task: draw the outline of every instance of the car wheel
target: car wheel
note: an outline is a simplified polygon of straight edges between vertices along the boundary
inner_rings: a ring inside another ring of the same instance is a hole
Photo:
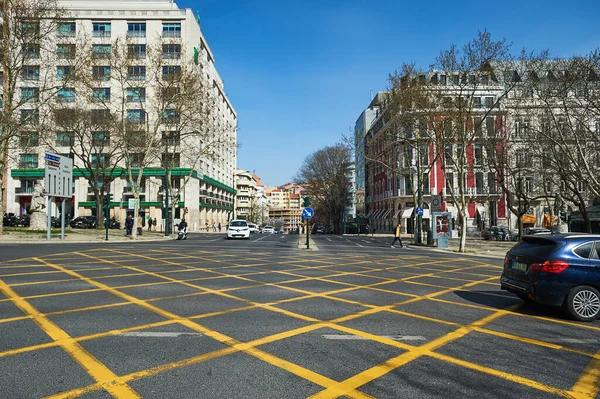
[[[565,306],[567,311],[572,318],[579,321],[592,321],[596,319],[600,316],[600,293],[595,288],[588,286],[580,286],[572,289],[567,296]]]

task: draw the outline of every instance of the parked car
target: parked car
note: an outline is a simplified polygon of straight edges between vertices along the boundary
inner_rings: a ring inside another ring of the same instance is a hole
[[[250,236],[250,230],[248,224],[246,220],[232,220],[228,226],[227,233],[227,239],[236,238],[244,238],[248,239]]]
[[[504,268],[501,279],[501,288],[514,293],[520,298],[526,301],[530,300],[542,304],[563,307],[572,318],[581,321],[591,321],[600,317],[600,235],[591,235],[579,233],[568,233],[566,234],[546,234],[526,236],[507,253],[504,263]]]
[[[325,234],[327,233],[327,229],[325,226],[316,224],[313,226],[312,233],[313,234]]]
[[[248,223],[248,226],[250,230],[250,233],[258,233],[259,231],[259,230],[256,224],[252,223]]]
[[[505,227],[492,226],[484,229],[481,233],[481,235],[484,240],[499,241],[518,241],[518,233],[510,231]]]
[[[544,234],[548,234],[553,233],[549,229],[541,227],[529,227],[531,228],[526,228],[524,231],[524,235],[529,235]]]
[[[265,234],[274,234],[274,230],[272,226],[264,226],[262,230],[262,233]]]
[[[82,216],[75,218],[68,224],[72,228],[79,228],[83,229],[94,228],[96,227],[96,218],[93,216]]]

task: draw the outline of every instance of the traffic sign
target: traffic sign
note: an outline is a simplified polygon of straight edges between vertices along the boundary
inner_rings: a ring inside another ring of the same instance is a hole
[[[309,219],[313,217],[314,215],[314,211],[312,208],[308,207],[307,207],[302,210],[302,215],[305,219]]]
[[[431,208],[432,212],[440,212],[441,210],[442,196],[440,195],[432,195],[431,198]]]
[[[422,216],[423,216],[424,213],[423,208],[417,207],[415,212],[416,212],[417,215]]]
[[[49,153],[45,153],[45,194],[50,197],[69,198],[73,196],[72,188],[73,176],[73,159],[55,154]]]
[[[129,199],[128,202],[128,209],[133,210],[131,209],[135,209],[135,199]]]

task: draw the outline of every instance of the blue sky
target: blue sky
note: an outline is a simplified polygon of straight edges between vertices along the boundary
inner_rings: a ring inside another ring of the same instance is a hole
[[[506,37],[515,50],[525,47],[532,50],[550,49],[553,55],[562,57],[587,53],[600,46],[600,8],[598,0],[576,1],[534,1],[530,0],[493,2],[475,1],[450,2],[433,1],[425,2],[346,0],[307,0],[285,1],[263,0],[175,0],[179,7],[191,8],[199,13],[203,32],[215,56],[216,66],[225,84],[225,90],[238,114],[238,140],[241,144],[238,154],[238,168],[255,171],[266,185],[280,185],[292,179],[308,154],[341,140],[342,135],[348,135],[360,113],[370,102],[370,91],[385,90],[388,74],[405,62],[413,61],[426,68],[439,52],[453,43],[462,44],[476,36],[478,29],[487,29],[495,39]]]

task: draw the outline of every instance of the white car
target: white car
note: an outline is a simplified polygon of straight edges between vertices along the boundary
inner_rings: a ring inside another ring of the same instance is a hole
[[[232,220],[228,226],[227,235],[227,239],[234,238],[244,238],[248,239],[250,236],[250,229],[246,220]]]
[[[259,231],[259,230],[256,224],[250,223],[248,225],[250,232],[251,233],[258,233]]]
[[[265,226],[262,231],[263,234],[274,234],[274,230],[272,226]]]

